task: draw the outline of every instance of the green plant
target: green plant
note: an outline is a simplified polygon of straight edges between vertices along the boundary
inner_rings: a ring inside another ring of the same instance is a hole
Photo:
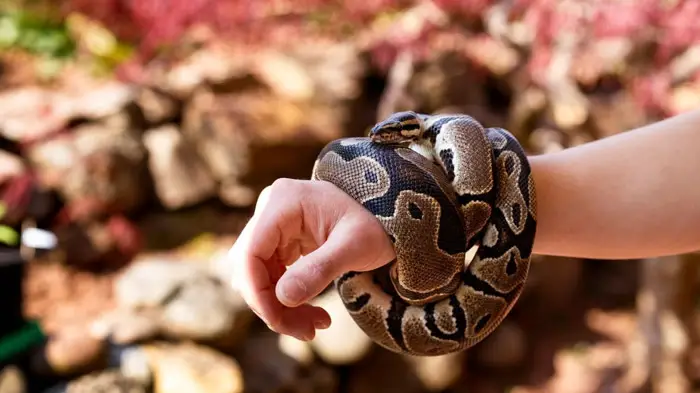
[[[19,243],[19,234],[12,227],[0,224],[0,242],[10,246],[17,246]],[[3,218],[6,212],[6,206],[0,202],[0,220]]]
[[[0,49],[19,48],[35,54],[51,58],[67,58],[73,56],[76,46],[64,23],[21,11],[8,11],[0,13]]]

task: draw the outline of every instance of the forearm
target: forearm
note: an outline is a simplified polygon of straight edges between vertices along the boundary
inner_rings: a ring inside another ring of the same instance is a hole
[[[538,202],[538,230],[533,252],[539,254],[605,259],[630,259],[682,253],[700,249],[700,118],[699,110],[627,132],[552,154],[530,157],[536,185]]]

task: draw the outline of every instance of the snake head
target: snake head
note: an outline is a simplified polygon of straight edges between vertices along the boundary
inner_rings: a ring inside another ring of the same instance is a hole
[[[373,142],[386,143],[393,143],[412,142],[422,137],[424,130],[424,122],[422,116],[412,111],[404,111],[395,113],[375,125],[369,132],[369,136]]]

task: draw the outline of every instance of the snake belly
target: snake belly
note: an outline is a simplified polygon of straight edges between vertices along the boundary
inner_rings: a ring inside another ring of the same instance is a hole
[[[315,163],[311,179],[331,182],[363,205],[380,221],[394,245],[397,258],[385,267],[369,272],[348,272],[335,279],[336,288],[347,310],[357,325],[377,344],[393,352],[417,356],[436,356],[464,350],[476,344],[493,332],[508,314],[521,294],[527,278],[536,228],[536,201],[534,184],[526,154],[516,139],[502,128],[485,128],[468,115],[427,115],[425,145],[429,146],[428,153],[409,145],[376,143],[365,137],[340,139],[331,142],[322,149]]]

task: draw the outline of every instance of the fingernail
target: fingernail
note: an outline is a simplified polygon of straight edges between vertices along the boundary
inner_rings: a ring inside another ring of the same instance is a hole
[[[331,325],[328,323],[329,322],[324,320],[314,321],[314,327],[317,329],[324,330],[322,329],[326,329]]]
[[[291,336],[300,341],[309,341],[309,340],[306,335],[300,334],[290,334]]]
[[[282,297],[284,297],[285,302],[291,304],[299,304],[303,300],[307,293],[306,287],[301,280],[293,277],[286,278],[288,279],[280,281],[280,288]]]

